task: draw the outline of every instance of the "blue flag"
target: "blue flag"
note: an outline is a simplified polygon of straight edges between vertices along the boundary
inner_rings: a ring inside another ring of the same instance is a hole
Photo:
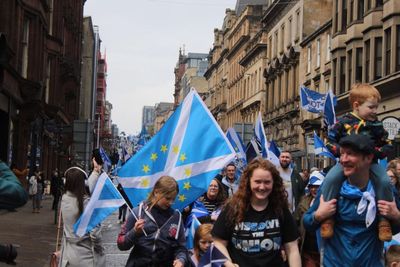
[[[186,230],[186,247],[189,249],[193,249],[194,247],[194,239],[195,233],[197,229],[201,224],[197,218],[196,215],[192,214],[190,215],[191,219],[191,223],[190,225]]]
[[[108,172],[109,167],[111,167],[112,163],[110,159],[103,148],[101,147],[100,146],[99,152],[102,159],[104,163],[103,168],[105,172]]]
[[[188,217],[185,224],[185,228],[190,228],[192,223],[193,215],[197,218],[200,218],[204,216],[208,216],[209,214],[208,210],[206,208],[203,203],[203,202],[196,200],[193,204],[193,205],[190,216],[188,216]]]
[[[301,107],[306,110],[313,113],[319,113],[323,112],[324,108],[325,98],[326,100],[326,94],[322,94],[318,92],[312,90],[304,86],[300,86],[300,97]]]
[[[228,128],[227,132],[226,133],[227,138],[233,147],[236,152],[236,157],[234,161],[234,163],[236,167],[236,177],[240,177],[244,169],[247,164],[246,154],[245,150],[246,150],[244,146],[241,138],[233,128]]]
[[[323,141],[319,138],[315,132],[314,133],[314,150],[316,155],[319,155],[327,157],[332,159],[336,161],[337,160],[335,156],[330,152],[329,151],[326,146],[325,146]]]
[[[331,90],[328,91],[324,107],[324,125],[328,128],[336,123],[336,118],[334,106],[334,98],[333,94]]]
[[[146,199],[158,179],[164,175],[169,175],[177,180],[179,187],[179,192],[173,208],[182,209],[206,192],[211,181],[227,163],[231,162],[235,156],[235,152],[219,126],[195,90],[191,90],[190,92],[156,135],[119,170],[118,174],[120,183],[134,206]]]
[[[85,208],[83,213],[74,226],[74,230],[77,235],[81,237],[90,231],[98,225],[106,218],[117,209],[121,206],[126,203],[124,199],[107,175],[104,171],[99,177],[89,202]]]
[[[221,267],[227,261],[227,257],[216,247],[215,247],[213,243],[206,252],[201,258],[199,262],[198,267]]]
[[[256,122],[254,132],[255,130],[255,137],[259,143],[261,147],[261,153],[262,157],[268,160],[276,166],[279,166],[279,159],[275,154],[270,151],[268,141],[267,141],[261,116],[261,112],[260,111]]]
[[[269,150],[273,153],[279,158],[280,154],[280,150],[277,145],[275,141],[272,140],[270,141]]]

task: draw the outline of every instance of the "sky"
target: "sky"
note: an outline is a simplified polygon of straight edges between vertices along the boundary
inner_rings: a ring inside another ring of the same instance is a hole
[[[235,9],[236,0],[86,0],[84,7],[84,15],[92,17],[93,24],[99,26],[102,53],[106,52],[107,66],[107,93],[106,98],[113,106],[111,118],[118,128],[128,134],[137,134],[141,128],[142,106],[152,106],[160,102],[173,102],[174,82],[174,68],[177,62],[180,48],[185,48],[185,52],[208,53],[213,44],[215,27],[221,30],[226,8]]]

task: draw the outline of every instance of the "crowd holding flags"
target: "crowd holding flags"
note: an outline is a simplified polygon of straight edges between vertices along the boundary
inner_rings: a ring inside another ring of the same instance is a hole
[[[279,166],[279,159],[275,154],[271,152],[269,146],[268,141],[267,141],[261,116],[261,112],[259,112],[258,118],[257,118],[254,131],[255,131],[255,136],[258,142],[260,143],[261,147],[261,154],[263,158],[265,158],[271,162],[276,166]]]
[[[133,205],[137,205],[140,201],[144,200],[160,176],[167,175],[174,177],[179,184],[179,192],[174,207],[182,209],[194,201],[206,191],[210,182],[221,169],[235,158],[235,152],[231,145],[215,120],[197,93],[192,89],[181,104],[175,111],[156,135],[122,167],[118,173],[118,179]]]

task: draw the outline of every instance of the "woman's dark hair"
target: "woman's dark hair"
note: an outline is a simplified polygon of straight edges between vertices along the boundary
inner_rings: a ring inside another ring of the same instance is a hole
[[[218,205],[221,205],[226,201],[227,197],[227,196],[222,183],[216,178],[213,178],[212,181],[216,181],[218,185],[218,192],[216,198],[216,202],[217,200]],[[205,194],[206,197],[207,193],[207,191]],[[212,182],[210,182],[209,187],[211,183]]]
[[[103,163],[104,163],[100,153],[100,150],[98,149],[94,149],[92,152],[92,158],[95,158],[95,161],[98,163],[96,164],[103,165]]]
[[[277,169],[270,161],[260,158],[255,158],[248,164],[241,177],[239,187],[237,191],[232,198],[228,200],[225,207],[228,209],[228,213],[233,220],[228,221],[228,226],[233,227],[238,223],[243,221],[246,213],[250,207],[250,202],[252,194],[250,186],[250,180],[255,169],[262,169],[270,172],[273,179],[273,185],[272,190],[268,197],[268,205],[277,216],[283,216],[283,210],[288,208],[287,193],[284,187],[282,179]]]
[[[69,168],[65,173],[66,182],[65,183],[65,191],[69,191],[70,192],[77,198],[78,202],[79,215],[81,215],[83,211],[83,201],[85,193],[85,175],[81,170],[73,168]]]

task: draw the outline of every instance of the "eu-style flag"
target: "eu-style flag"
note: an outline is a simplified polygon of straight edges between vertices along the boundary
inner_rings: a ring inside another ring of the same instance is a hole
[[[259,112],[258,118],[257,118],[254,131],[255,131],[255,136],[258,142],[260,143],[261,147],[261,151],[262,157],[268,160],[276,166],[279,166],[279,158],[273,153],[269,150],[269,146],[265,133],[263,123],[262,124],[261,112]]]
[[[107,174],[103,172],[98,179],[94,190],[89,201],[82,214],[74,226],[74,231],[78,236],[82,236],[89,232],[98,225],[106,218],[117,209],[121,206],[126,203],[124,199],[107,175]]]
[[[335,156],[330,152],[324,144],[324,143],[318,136],[314,131],[314,150],[316,155],[319,155],[327,157],[332,159],[336,161],[337,160]]]
[[[329,90],[329,91],[327,94],[324,106],[324,125],[328,127],[328,128],[336,123],[336,118],[334,106],[334,96],[331,90]]]
[[[199,262],[198,267],[221,267],[227,261],[227,257],[216,247],[212,243],[211,245],[204,255],[201,258]]]
[[[159,132],[137,153],[123,166],[118,173],[120,183],[134,206],[146,198],[156,182],[163,175],[168,175],[176,179],[179,186],[179,192],[173,208],[182,209],[194,201],[206,191],[210,182],[219,172],[222,168],[234,159],[236,153],[219,126],[195,90],[193,89],[167,121]]]

